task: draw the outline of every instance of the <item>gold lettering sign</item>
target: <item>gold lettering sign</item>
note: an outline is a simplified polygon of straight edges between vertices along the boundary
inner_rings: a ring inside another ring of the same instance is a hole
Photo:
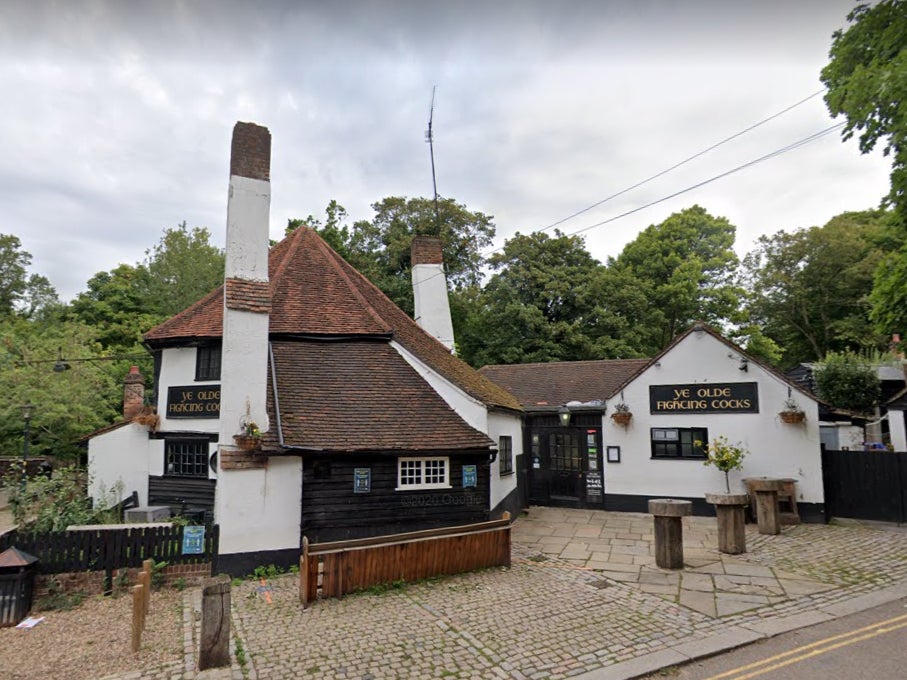
[[[745,383],[710,383],[686,385],[650,385],[650,413],[655,414],[706,413],[759,413],[758,394],[758,384],[754,382]]]
[[[168,388],[168,394],[166,410],[166,418],[218,418],[220,409],[220,385],[206,385],[204,386],[175,386]]]

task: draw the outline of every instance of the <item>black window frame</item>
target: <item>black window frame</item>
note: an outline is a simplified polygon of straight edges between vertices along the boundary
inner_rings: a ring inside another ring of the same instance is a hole
[[[498,449],[499,463],[499,474],[503,476],[513,474],[513,458],[512,437],[503,435],[499,437]]]
[[[703,427],[692,427],[688,428],[674,427],[651,427],[650,432],[651,458],[659,460],[694,460],[701,461],[707,458],[706,448],[708,440],[708,429]],[[676,437],[671,437],[669,433],[676,433]],[[695,442],[701,442],[698,446]]]
[[[195,381],[205,381],[220,380],[221,375],[222,357],[222,344],[217,344],[199,345],[196,350],[196,362]]]
[[[194,438],[167,438],[164,444],[164,476],[174,478],[208,479],[210,451],[210,443],[208,439]],[[174,451],[178,447],[186,449],[179,451]],[[193,446],[196,450],[188,450]]]

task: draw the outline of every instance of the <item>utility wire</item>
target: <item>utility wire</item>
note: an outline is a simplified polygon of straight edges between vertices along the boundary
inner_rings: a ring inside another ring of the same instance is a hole
[[[635,208],[570,233],[569,236],[577,235],[612,222],[645,209],[652,206],[666,201],[758,164],[798,148],[827,135],[843,127],[846,123],[842,122],[819,131],[802,139],[731,169],[678,191]]]
[[[607,197],[587,207],[573,213],[561,219],[535,231],[544,232],[587,212],[609,201],[644,185],[698,158],[723,145],[775,119],[810,100],[823,93],[826,89],[823,88],[766,118],[730,136],[683,160],[657,173]]]

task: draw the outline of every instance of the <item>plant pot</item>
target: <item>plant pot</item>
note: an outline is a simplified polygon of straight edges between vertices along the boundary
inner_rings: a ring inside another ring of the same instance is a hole
[[[788,423],[794,424],[803,422],[805,419],[805,413],[801,411],[783,411],[779,413],[779,416],[783,422]]]
[[[611,417],[614,422],[620,425],[625,426],[631,421],[632,417],[632,413],[626,412],[618,412],[612,414]]]
[[[237,447],[245,451],[258,451],[261,447],[261,439],[251,435],[239,434],[234,436],[234,441]]]

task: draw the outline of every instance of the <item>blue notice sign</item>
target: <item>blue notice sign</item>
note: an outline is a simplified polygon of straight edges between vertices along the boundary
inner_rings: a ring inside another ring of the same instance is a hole
[[[205,541],[205,526],[186,526],[183,531],[182,554],[186,555],[191,554],[203,554]]]
[[[473,488],[477,487],[477,465],[463,465],[462,470],[462,484],[463,488]]]
[[[370,483],[371,481],[370,468],[354,468],[354,493],[370,493]]]

